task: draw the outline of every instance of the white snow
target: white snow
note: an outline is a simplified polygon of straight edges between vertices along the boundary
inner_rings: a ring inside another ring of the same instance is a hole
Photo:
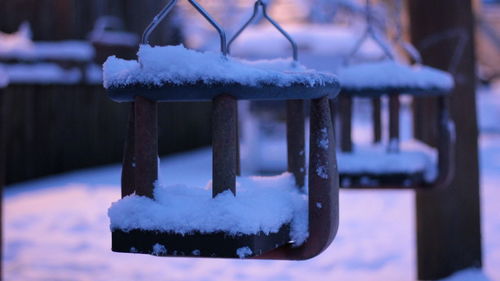
[[[100,84],[102,85],[103,80],[102,67],[95,64],[90,64],[87,66],[86,73],[86,81],[91,84]]]
[[[90,43],[85,41],[80,41],[72,40],[70,41],[49,42],[41,41],[33,42],[31,47],[19,48],[15,48],[5,49],[0,52],[0,56],[3,59],[9,59],[23,61],[32,61],[55,60],[63,60],[85,62],[92,60],[94,56],[94,50]]]
[[[126,231],[134,229],[156,230],[184,234],[196,231],[203,233],[223,231],[232,235],[245,234],[255,234],[259,232],[270,233],[277,233],[283,224],[291,223],[294,241],[304,242],[307,237],[307,197],[299,192],[292,175],[287,172],[279,176],[269,177],[246,177],[238,178],[237,185],[237,197],[227,190],[212,200],[211,182],[204,188],[180,185],[168,186],[157,186],[154,191],[154,200],[149,198],[135,195],[128,196],[112,204],[108,212],[111,223],[111,229],[120,229]]]
[[[481,130],[488,132],[500,132],[500,80],[492,83],[491,87],[485,87],[478,89],[478,99],[477,101],[478,105],[477,109],[478,117],[478,122]]]
[[[252,255],[253,252],[252,251],[249,247],[243,247],[238,249],[237,248],[236,253],[239,258],[245,258],[247,256]]]
[[[437,154],[436,150],[416,140],[407,140],[400,143],[401,150],[396,153],[387,153],[387,146],[379,144],[373,145],[355,145],[352,153],[338,152],[338,168],[341,173],[362,173],[364,172],[374,174],[411,173],[419,172],[423,171],[426,180],[431,181],[435,179],[437,175]]]
[[[354,88],[352,89],[367,88],[401,87],[424,88],[433,88],[445,90],[449,90],[455,85],[451,75],[443,71],[423,65],[409,66],[395,61],[385,60],[378,62],[362,63],[349,65],[339,69],[337,73],[343,87]]]
[[[63,60],[76,61],[90,61],[94,56],[94,50],[90,43],[86,41],[69,40],[65,41],[50,41],[52,42],[39,41],[35,42],[31,40],[32,34],[28,23],[23,23],[17,32],[10,34],[0,32],[0,56],[3,60],[8,59],[23,61]]]
[[[165,246],[161,244],[157,243],[154,245],[153,246],[152,253],[155,255],[163,255],[167,253],[167,250]]]
[[[33,48],[33,43],[31,40],[32,34],[31,29],[28,23],[24,22],[20,26],[18,31],[11,34],[5,33],[0,31],[0,57],[5,57],[17,52],[30,52]]]
[[[472,281],[470,280],[477,281],[489,281],[492,279],[489,279],[480,269],[476,269],[472,268],[470,269],[466,269],[458,272],[447,278],[442,279],[441,281]]]
[[[23,183],[8,187],[5,191],[4,212],[4,280],[104,280],[148,280],[160,280],[164,277],[170,280],[213,280],[222,281],[287,280],[396,281],[410,281],[416,279],[414,208],[413,192],[408,191],[369,191],[343,190],[340,194],[340,226],[338,235],[328,250],[317,258],[302,262],[181,258],[159,258],[154,256],[114,253],[110,251],[111,239],[106,211],[110,203],[119,197],[120,165],[79,171]],[[500,168],[500,135],[488,135],[481,138],[481,192],[484,258],[484,272],[461,272],[452,281],[469,281],[500,280],[500,240],[500,207],[497,201],[500,195],[500,176],[497,172]],[[201,185],[211,177],[211,156],[209,148],[162,159],[161,173],[167,185],[180,181],[192,186]]]
[[[271,84],[279,86],[287,86],[293,83],[303,83],[310,86],[322,85],[326,82],[337,81],[334,75],[311,71],[300,65],[293,67],[291,60],[281,60],[250,62],[231,58],[226,58],[219,53],[211,52],[199,52],[187,49],[181,45],[177,46],[153,47],[146,45],[141,45],[138,54],[139,61],[119,59],[113,56],[108,58],[103,67],[104,84],[105,88],[123,86],[137,83],[160,86],[166,83],[180,84],[201,82],[209,84],[216,83],[239,83],[253,86],[267,84]]]
[[[7,73],[4,68],[0,65],[0,89],[3,88],[7,87],[7,86],[9,83],[9,78]]]
[[[400,142],[400,150],[396,153],[388,153],[387,145],[381,144],[354,143],[353,151],[348,153],[337,151],[337,164],[340,173],[353,173],[386,174],[423,172],[426,180],[431,181],[435,179],[437,175],[437,151],[421,142],[411,139]],[[263,137],[258,151],[247,151],[246,147],[242,147],[243,157],[244,161],[256,161],[252,158],[259,158],[258,162],[253,170],[276,171],[281,171],[286,169],[287,162],[286,157],[286,145],[283,139],[276,139]],[[327,176],[325,167],[318,167],[316,171],[317,175],[321,177]]]
[[[0,65],[5,71],[11,84],[50,84],[54,83],[61,84],[71,84],[78,83],[81,78],[81,71],[77,68],[73,68],[65,69],[54,63],[37,63],[33,64],[0,64]]]

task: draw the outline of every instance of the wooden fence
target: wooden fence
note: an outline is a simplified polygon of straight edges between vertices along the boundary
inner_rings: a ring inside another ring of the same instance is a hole
[[[108,100],[100,86],[68,86],[14,85],[4,90],[4,101],[6,133],[6,182],[8,183],[70,170],[121,161],[129,108],[128,104],[118,104]],[[209,103],[165,103],[159,107],[159,132],[160,136],[159,153],[166,154],[210,144],[210,112],[211,108]]]
[[[64,171],[120,161],[122,157],[123,142],[125,138],[129,106],[115,103],[106,98],[101,85],[38,85],[17,83],[4,90],[3,113],[5,117],[6,147],[6,182],[10,183]],[[142,1],[128,0],[108,0],[1,0],[0,5],[0,30],[4,32],[15,32],[23,21],[30,21],[34,40],[52,40],[85,39],[91,30],[96,19],[104,15],[113,15],[123,18],[127,30],[140,34],[165,1],[149,0]],[[189,104],[162,104],[159,109],[159,131],[160,137],[159,154],[165,154],[210,144],[210,104],[191,103]],[[152,37],[156,43],[176,43],[180,41],[180,34],[167,20]]]

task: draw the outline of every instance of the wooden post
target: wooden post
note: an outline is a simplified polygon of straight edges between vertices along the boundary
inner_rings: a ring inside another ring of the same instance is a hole
[[[212,125],[212,144],[213,156],[212,171],[213,175],[212,180],[212,196],[215,197],[220,193],[229,190],[236,196],[236,178],[237,140],[236,101],[234,97],[227,95],[219,95],[213,100]]]
[[[135,109],[135,116],[135,143],[134,141],[135,167],[134,179],[135,185],[135,191],[137,195],[146,196],[153,198],[154,185],[158,178],[158,130],[157,103],[140,96],[136,96],[134,105]]]
[[[287,100],[287,155],[288,171],[294,175],[297,187],[303,187],[305,182],[305,126],[304,122],[305,118],[304,108],[304,104],[303,100]]]
[[[456,85],[450,101],[451,115],[456,124],[456,148],[455,175],[450,185],[438,190],[416,192],[416,210],[418,266],[418,278],[424,280],[436,280],[450,275],[457,271],[471,267],[482,267],[480,216],[477,129],[475,98],[474,47],[473,18],[471,1],[439,0],[409,0],[409,9],[412,40],[421,53],[425,63],[434,67],[447,70],[451,68],[454,75]],[[415,108],[422,109],[416,113],[415,120],[421,123],[420,130],[415,132],[416,136],[429,142],[436,143],[436,113],[432,111],[436,108],[436,99],[416,103]],[[426,105],[431,102],[435,105],[431,107]]]

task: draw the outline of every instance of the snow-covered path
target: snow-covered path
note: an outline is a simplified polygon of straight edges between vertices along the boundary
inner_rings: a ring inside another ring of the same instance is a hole
[[[114,253],[110,251],[110,237],[107,210],[111,203],[119,198],[120,166],[115,165],[95,169],[80,171],[24,183],[12,186],[5,191],[4,212],[4,280],[240,280],[364,280],[415,280],[416,273],[415,262],[414,203],[413,193],[409,191],[341,191],[341,218],[338,236],[330,248],[317,258],[304,262],[169,258]],[[489,279],[474,271],[465,272],[453,280],[500,280],[500,207],[498,201],[500,191],[500,133],[486,133],[481,138],[481,162],[483,239],[485,272]],[[205,185],[211,174],[210,167],[211,156],[208,148],[162,159],[161,170],[162,181],[167,184],[182,182],[188,185]]]

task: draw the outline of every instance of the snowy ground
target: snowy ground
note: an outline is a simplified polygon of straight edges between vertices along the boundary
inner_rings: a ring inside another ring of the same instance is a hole
[[[409,191],[341,191],[341,218],[338,236],[330,248],[317,258],[303,262],[168,258],[114,253],[110,251],[109,220],[107,216],[107,208],[120,197],[119,185],[120,166],[112,166],[75,172],[10,186],[5,192],[4,211],[4,280],[344,280],[415,280],[416,273],[415,262],[414,195]],[[466,271],[446,281],[500,280],[500,206],[497,201],[500,195],[500,126],[490,120],[500,114],[500,106],[494,106],[493,100],[500,97],[499,86],[493,91],[483,91],[479,100],[481,127],[487,129],[480,139],[481,147],[482,215],[485,274],[474,270]],[[182,182],[188,185],[204,185],[211,174],[209,167],[212,156],[207,148],[162,159],[160,174],[164,183]]]

